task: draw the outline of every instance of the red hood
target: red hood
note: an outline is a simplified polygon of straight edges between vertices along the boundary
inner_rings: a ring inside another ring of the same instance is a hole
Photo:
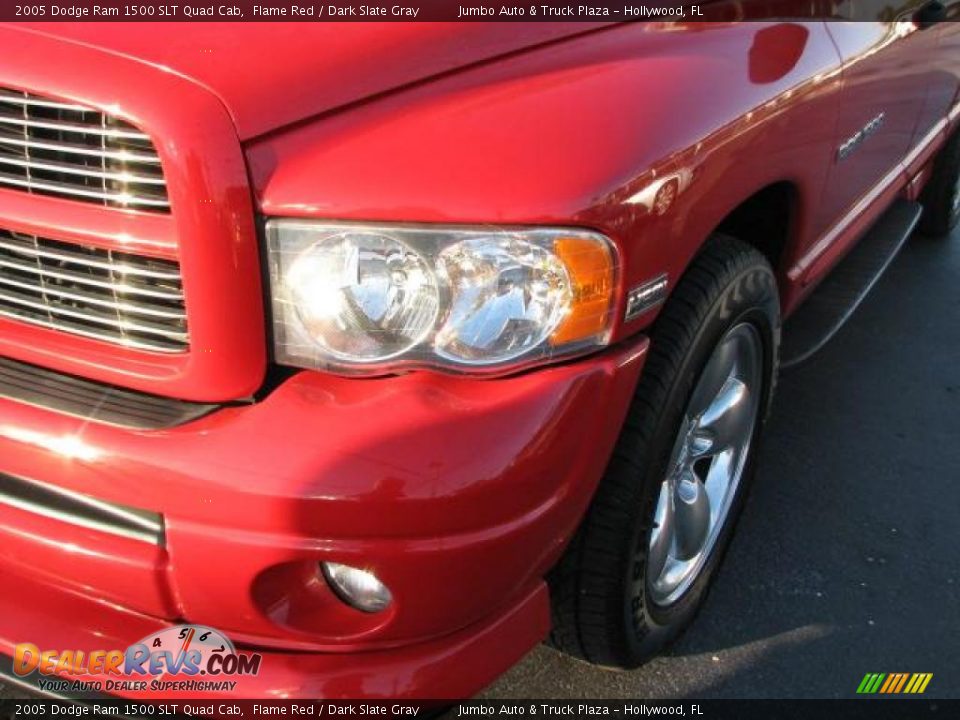
[[[227,23],[125,24],[74,23],[23,24],[22,28],[119,54],[186,76],[217,95],[229,111],[243,140],[355,101],[470,64],[590,30],[602,24],[584,23]]]

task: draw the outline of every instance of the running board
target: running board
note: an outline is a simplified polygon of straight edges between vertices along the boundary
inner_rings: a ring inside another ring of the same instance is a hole
[[[784,324],[780,368],[787,369],[796,366],[808,359],[824,346],[850,318],[898,253],[918,223],[922,210],[920,203],[899,199],[830,273]]]

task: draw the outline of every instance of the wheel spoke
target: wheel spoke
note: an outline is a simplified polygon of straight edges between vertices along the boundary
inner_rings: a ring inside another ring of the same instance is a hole
[[[674,541],[674,517],[670,483],[664,480],[661,490],[654,516],[654,525],[652,529],[647,564],[647,576],[655,580],[661,576]]]
[[[737,358],[737,344],[735,338],[730,337],[724,340],[716,349],[705,367],[702,375],[696,386],[688,406],[688,412],[691,417],[699,415],[705,411],[721,391],[735,370]]]
[[[715,523],[724,506],[731,487],[735,470],[736,453],[735,449],[728,449],[717,455],[713,460],[704,483],[705,490],[709,499],[711,523]]]
[[[678,481],[675,496],[674,510],[676,546],[676,554],[679,559],[688,560],[696,556],[703,549],[711,524],[710,500],[703,485],[692,471],[688,469]]]
[[[693,452],[697,455],[713,454],[742,442],[754,415],[748,386],[736,377],[730,377],[713,400],[700,417],[698,426],[694,432]]]

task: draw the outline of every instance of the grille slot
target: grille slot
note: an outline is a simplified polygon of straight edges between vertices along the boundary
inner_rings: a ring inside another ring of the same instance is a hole
[[[76,104],[60,102],[21,92],[0,88],[0,187],[9,187],[35,194],[49,195],[109,206],[169,213],[169,202],[159,157],[149,137],[130,124],[99,111]]]
[[[0,356],[0,396],[75,417],[116,426],[143,429],[158,429],[174,427],[194,420],[216,410],[220,405],[189,402],[132,391],[63,374]]]
[[[105,501],[59,487],[45,484],[23,478],[0,473],[0,502],[25,511],[74,525],[118,536],[162,546],[164,542],[163,520],[159,514]]]
[[[0,229],[0,316],[138,349],[163,352],[187,351],[189,340],[179,265],[175,262],[57,241]]]

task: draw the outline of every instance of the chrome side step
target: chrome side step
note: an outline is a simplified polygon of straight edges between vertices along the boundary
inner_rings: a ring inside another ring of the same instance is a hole
[[[163,519],[159,514],[104,501],[82,494],[19,477],[0,473],[0,503],[66,523],[163,547],[165,541]]]
[[[896,256],[915,228],[921,216],[922,208],[919,203],[900,199],[889,209],[784,324],[780,368],[787,369],[794,367],[808,359],[825,346],[850,318]]]

